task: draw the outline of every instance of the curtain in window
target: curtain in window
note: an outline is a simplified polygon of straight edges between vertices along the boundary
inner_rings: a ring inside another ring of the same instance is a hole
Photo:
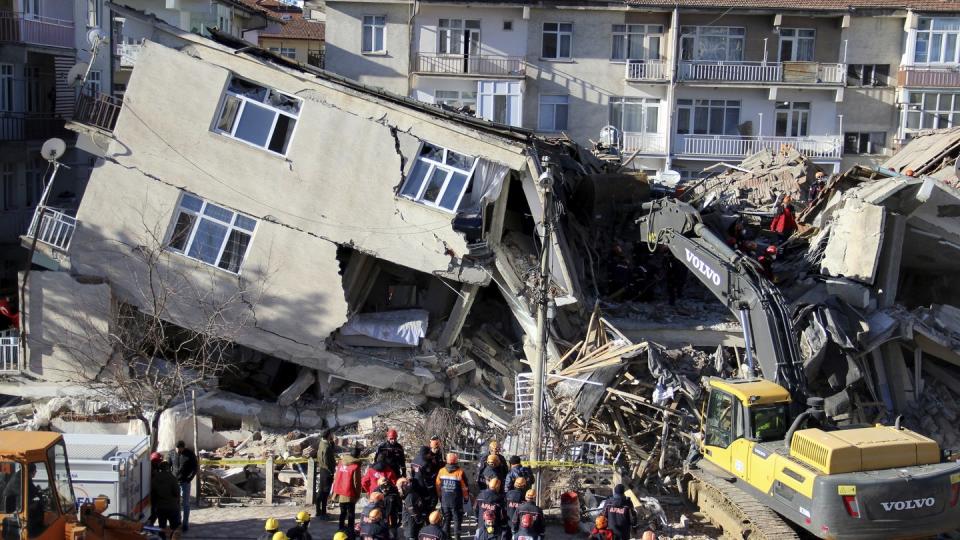
[[[813,61],[814,57],[814,39],[797,39],[797,52],[796,57],[798,61]]]
[[[461,204],[461,211],[465,210],[474,211],[478,210],[484,205],[496,200],[500,195],[506,177],[510,170],[507,166],[481,158],[478,159],[473,178],[473,188],[469,200]]]

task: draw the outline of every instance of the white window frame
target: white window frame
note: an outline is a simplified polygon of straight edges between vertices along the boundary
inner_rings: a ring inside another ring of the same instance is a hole
[[[746,27],[730,26],[682,26],[680,40],[681,60],[690,61],[717,62],[717,61],[736,62],[743,61],[746,41]],[[709,37],[725,37],[726,43],[724,59],[699,58],[700,50],[700,41]],[[741,45],[739,49],[740,58],[730,58],[730,43],[735,40],[741,41]],[[685,40],[692,40],[691,58],[682,58]]]
[[[778,57],[779,61],[788,62],[810,62],[815,61],[816,30],[809,28],[781,28],[779,36]],[[810,55],[810,59],[797,59],[799,50],[802,41],[808,41],[812,42],[809,49]],[[782,59],[783,47],[786,41],[792,42],[791,58],[787,59]],[[806,35],[800,36],[801,32],[812,33],[813,35]]]
[[[386,15],[362,15],[361,45],[361,54],[385,54],[387,50],[386,44],[387,38],[386,34],[387,26]],[[371,35],[371,48],[368,50],[364,48],[364,35],[369,27]],[[381,38],[381,48],[376,48],[376,36],[379,31]]]
[[[782,137],[805,137],[809,136],[810,128],[810,124],[812,120],[812,106],[811,102],[800,102],[777,102],[775,105],[775,136]],[[776,132],[781,117],[786,118],[786,133],[780,134]]]
[[[30,19],[39,19],[41,15],[41,0],[22,0],[21,4],[23,16]]]
[[[639,133],[649,135],[656,135],[660,133],[661,123],[660,121],[661,113],[660,107],[661,99],[655,98],[615,97],[610,99],[609,108],[609,118],[610,124],[616,127],[623,133]],[[641,131],[625,130],[626,107],[629,105],[635,107],[640,106],[640,115]],[[649,130],[649,110],[656,110],[656,130]],[[618,104],[620,108],[620,116],[619,120],[614,118],[614,111]]]
[[[908,97],[908,104],[905,111],[904,126],[906,131],[914,132],[919,130],[938,129],[960,126],[960,91],[921,91],[915,92],[911,91]],[[935,95],[933,108],[927,108],[928,95]],[[910,120],[914,117],[918,117],[917,127],[910,127]],[[914,101],[918,97],[919,103]]]
[[[296,60],[296,53],[297,49],[294,47],[270,47],[267,49],[271,52],[289,59]]]
[[[402,197],[441,211],[453,214],[457,212],[466,192],[470,188],[477,165],[478,158],[450,150],[444,147],[427,143],[422,143],[406,181],[398,194]],[[446,174],[443,185],[436,197],[436,201],[442,201],[455,172],[466,174],[467,178],[452,210],[445,208],[436,203],[422,199],[429,185],[431,177],[436,170],[444,171]],[[428,167],[426,172],[415,196],[409,195],[403,193],[411,179],[418,162],[426,163]],[[459,168],[445,163],[449,151],[474,160],[469,170]],[[427,144],[442,151],[442,162],[426,157],[424,151]]]
[[[87,82],[89,86],[89,91],[91,96],[96,96],[102,93],[102,72],[99,70],[91,70],[88,75]]]
[[[742,100],[732,100],[722,99],[718,100],[704,99],[680,99],[677,104],[677,118],[676,131],[678,135],[694,136],[711,135],[738,135],[738,132],[732,133],[727,133],[727,125],[726,120],[727,110],[732,109],[737,109],[737,121],[733,128],[736,128],[741,122],[743,109]],[[696,132],[696,118],[697,108],[707,108],[707,130],[703,133]],[[723,118],[722,133],[711,133],[712,123],[710,119],[716,109],[722,109]],[[681,124],[679,118],[679,109],[689,109],[689,114],[688,133],[680,133]]]
[[[663,25],[647,24],[614,24],[612,27],[611,50],[610,58],[612,62],[624,62],[632,60],[659,60],[663,36]],[[630,53],[631,43],[635,38],[642,41],[643,57],[633,58]],[[624,53],[622,59],[615,54],[617,40],[622,41],[621,48]],[[651,47],[652,39],[656,38],[657,47]]]
[[[462,55],[460,54],[479,55],[481,46],[481,20],[475,19],[439,18],[437,28],[437,36],[438,40],[436,49],[439,54]],[[443,25],[444,20],[447,24]]]
[[[915,40],[914,64],[928,65],[960,64],[960,17],[919,17]],[[938,60],[930,61],[931,54],[935,39],[939,40]],[[922,40],[926,42],[926,49],[924,59],[920,59],[919,46]],[[937,23],[954,25],[955,29],[936,29]],[[921,29],[925,22],[929,27],[925,29]],[[926,39],[922,39],[925,35]]]
[[[454,90],[435,90],[434,99],[434,104],[445,104],[448,106],[457,108],[447,102],[454,101],[459,103],[461,107],[472,106],[475,115],[477,110],[477,97],[478,95],[476,91]],[[439,95],[441,92],[449,94],[443,97]]]
[[[569,108],[570,106],[568,94],[540,94],[538,104],[538,116],[537,131],[548,133],[557,133],[569,130]],[[557,106],[562,106],[566,107],[566,111],[564,115],[564,127],[557,127]],[[544,103],[544,98],[564,98],[563,103]],[[551,111],[547,118],[544,118],[543,111],[543,107],[549,107]],[[549,126],[544,122],[549,119]]]
[[[87,27],[98,27],[100,19],[100,10],[101,0],[87,0]]]
[[[564,22],[560,21],[547,21],[542,23],[541,32],[541,58],[547,60],[569,60],[573,58],[573,23],[569,21]],[[544,51],[545,45],[545,39],[548,34],[556,35],[556,47],[555,56],[547,56]],[[568,56],[562,56],[562,41],[565,36],[568,41]],[[570,29],[565,31],[561,29],[561,25],[569,25]],[[556,29],[548,30],[546,25],[555,25]]]
[[[212,203],[198,196],[183,192],[178,201],[164,244],[167,250],[203,264],[231,274],[238,275],[242,274],[242,268],[248,257],[256,232],[259,227],[259,220],[216,203]],[[200,224],[204,219],[226,228],[216,259],[211,263],[190,255]],[[226,246],[233,231],[248,235],[249,240],[240,261],[236,272],[220,267]],[[181,213],[186,213],[194,217],[187,240],[182,249],[175,248],[171,245]],[[223,209],[232,213],[231,220],[227,222],[221,219],[205,214],[206,209],[210,205]],[[200,210],[196,210],[184,206],[184,201],[189,198],[202,202]],[[236,224],[239,216],[254,221],[252,230]]]
[[[36,208],[40,203],[45,186],[46,174],[50,165],[43,159],[35,159],[29,162],[25,170],[23,199],[24,203],[24,208]]]
[[[7,63],[0,63],[0,112],[12,112],[14,108],[14,65]]]
[[[230,86],[231,78],[224,91],[218,111],[213,124],[213,131],[255,148],[261,149],[274,155],[286,156],[290,149],[300,123],[299,118],[300,108],[295,114],[272,106],[268,102],[271,91],[298,102],[302,110],[303,100],[258,83],[241,79],[248,84],[252,84],[263,88],[267,90],[263,101],[258,101],[244,95],[231,91]],[[237,136],[236,132],[248,102],[272,111],[274,115],[265,146],[248,141]],[[276,152],[268,147],[274,135],[280,114],[292,119],[294,125],[286,142],[284,152]],[[236,110],[232,126],[229,131],[218,128],[219,124],[228,105],[230,96],[241,101]]]

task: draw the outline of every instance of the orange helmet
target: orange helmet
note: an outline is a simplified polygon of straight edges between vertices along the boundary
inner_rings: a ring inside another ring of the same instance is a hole
[[[489,454],[486,459],[486,463],[489,465],[494,466],[498,463],[498,458],[496,454]]]
[[[500,478],[494,477],[490,478],[487,482],[489,489],[496,491],[499,491],[501,484]]]
[[[439,510],[435,510],[431,512],[428,518],[429,523],[435,525],[439,524],[442,520],[442,514]]]
[[[521,489],[521,490],[526,487],[527,483],[526,478],[522,477],[517,477],[514,481],[514,487],[517,489]]]
[[[606,517],[600,514],[595,520],[595,527],[599,530],[605,529],[608,525],[608,521]]]
[[[377,482],[378,486],[382,486],[387,484],[388,482],[389,484],[389,479],[385,476],[381,476],[378,480]]]
[[[526,500],[535,500],[537,496],[537,494],[536,490],[532,489],[531,489],[526,492],[525,497]]]
[[[372,502],[378,502],[382,501],[384,498],[383,492],[375,491],[373,492],[372,492],[368,495],[368,499]]]
[[[369,519],[374,522],[379,521],[382,517],[382,511],[378,508],[373,508],[368,515]]]

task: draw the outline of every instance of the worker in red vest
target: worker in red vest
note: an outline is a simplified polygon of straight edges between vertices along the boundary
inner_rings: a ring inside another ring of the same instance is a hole
[[[787,194],[781,203],[778,207],[777,213],[773,219],[770,226],[770,230],[778,234],[782,241],[789,237],[797,228],[797,224],[795,220],[791,206],[792,198]]]
[[[20,328],[20,315],[13,302],[10,297],[2,297],[0,300],[0,316],[2,316],[10,321],[12,327],[18,329]],[[0,328],[3,328],[4,324],[0,323]]]
[[[355,524],[356,505],[361,493],[360,454],[362,450],[360,446],[355,446],[350,454],[341,456],[336,468],[332,488],[332,493],[340,508],[339,523],[339,530],[353,532]]]

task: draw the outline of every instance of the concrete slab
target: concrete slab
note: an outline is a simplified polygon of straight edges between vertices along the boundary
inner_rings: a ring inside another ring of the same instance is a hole
[[[821,263],[821,271],[826,275],[851,279],[870,284],[874,284],[884,233],[885,208],[850,198],[843,209],[839,210],[831,226],[830,236]]]

